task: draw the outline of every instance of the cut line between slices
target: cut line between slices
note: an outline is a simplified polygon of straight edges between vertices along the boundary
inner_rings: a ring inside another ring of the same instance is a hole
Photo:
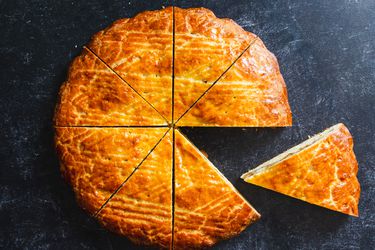
[[[255,42],[258,38],[259,37],[255,37],[254,39],[250,41],[249,45],[245,48],[245,50],[240,53],[240,54],[230,65],[212,84],[200,95],[198,99],[196,99],[192,105],[179,117],[175,123],[177,126],[177,124],[192,108],[198,103],[201,98],[205,96],[208,91],[213,88],[218,81],[229,71],[232,67],[241,57]]]
[[[174,97],[175,91],[174,93],[175,85],[175,8],[176,7],[172,6],[172,14],[173,18],[172,29],[173,38],[172,43],[172,126],[174,126]]]
[[[153,105],[145,98],[131,85],[113,69],[102,59],[93,51],[88,47],[86,46],[84,46],[84,48],[91,52],[94,56],[98,59],[112,72],[120,79],[121,79],[121,81],[127,85],[139,96],[151,107],[165,120],[168,125],[169,123],[168,121]]]
[[[96,219],[97,216],[104,208],[110,201],[119,191],[126,183],[137,170],[148,157],[155,149],[161,142],[163,140],[170,130],[170,127],[165,133],[152,148],[147,154],[135,168],[132,172],[122,183],[110,196],[99,209],[100,210],[96,211],[93,217],[95,217]]]
[[[183,117],[198,103],[200,99],[206,95],[209,90],[213,88],[216,84],[233,66],[242,56],[256,41],[260,37],[256,36],[248,42],[250,43],[246,47],[233,61],[219,76],[215,81],[211,83],[209,87],[198,97],[180,117],[175,121],[174,116],[175,84],[175,24],[175,6],[172,6],[172,18],[173,16],[172,28],[172,77],[171,75],[172,81],[172,121],[173,122],[169,123],[165,116],[160,113],[146,98],[142,95],[129,83],[118,73],[100,57],[89,47],[83,46],[84,49],[86,49],[94,55],[98,59],[112,72],[124,83],[128,86],[149,105],[153,109],[165,120],[169,127],[178,127],[177,124],[181,119]],[[133,126],[136,127],[158,127],[160,126],[149,126]],[[131,126],[107,126],[110,127],[133,127]],[[88,127],[108,127],[106,126],[85,126]]]
[[[129,128],[151,128],[170,127],[142,160],[134,169],[132,172],[110,196],[95,213],[93,216],[95,219],[106,206],[126,184],[131,177],[135,174],[144,161],[146,161],[149,155],[153,153],[155,149],[170,131],[172,130],[173,135],[172,140],[173,145],[172,152],[172,225],[172,249],[174,248],[175,204],[175,131],[178,127],[177,124],[180,119],[193,108],[196,104],[223,76],[226,72],[230,70],[237,61],[254,43],[258,38],[257,36],[249,42],[247,46],[235,59],[219,76],[194,102],[175,122],[174,113],[174,96],[175,66],[174,64],[175,60],[175,18],[174,5],[173,8],[173,29],[172,66],[172,123],[169,123],[167,119],[144,97],[129,83],[95,53],[91,48],[85,46],[82,48],[86,49],[98,59],[125,84],[128,86],[150,106],[165,120],[168,125],[155,125],[135,126],[131,125],[127,126],[126,125],[114,126],[81,126],[77,125],[69,126],[53,126],[56,128],[68,128],[72,127],[91,128],[122,128],[120,127]],[[250,206],[251,206],[227,179],[212,163],[211,166],[234,191]],[[197,151],[201,153],[190,140],[189,140],[180,132],[187,141],[188,141],[193,145]],[[203,155],[201,156],[207,160],[207,158]]]

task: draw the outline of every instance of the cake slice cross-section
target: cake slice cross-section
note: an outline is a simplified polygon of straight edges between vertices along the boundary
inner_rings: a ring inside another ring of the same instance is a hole
[[[204,8],[197,8],[183,9],[176,7],[174,8],[175,24],[175,46],[174,69],[174,120],[179,119],[184,113],[235,61],[240,56],[256,37],[256,35],[246,31],[232,20],[225,18],[217,18],[212,11]]]
[[[250,224],[257,220],[260,216],[257,212],[239,193],[232,185],[214,166],[206,157],[177,130],[175,130],[175,184],[174,245],[175,249],[203,248],[211,246],[221,240],[229,238],[238,234],[242,231]]]
[[[118,190],[99,213],[97,214],[97,218],[102,225],[112,231],[128,238],[136,244],[141,244],[166,249],[171,248],[172,240],[172,144],[172,131],[171,128],[161,141],[129,178],[125,184]]]
[[[83,53],[74,60],[69,69],[68,78],[61,88],[55,114],[55,126],[142,126],[167,125],[167,121],[148,103],[139,95],[126,83],[114,73],[99,59],[91,52],[84,47]]]
[[[233,65],[190,109],[177,123],[178,126],[193,126],[212,127],[216,126],[227,127],[283,127],[292,125],[292,118],[288,100],[286,85],[280,72],[277,60],[273,54],[267,49],[261,40],[258,37]]]
[[[333,210],[354,216],[358,216],[358,205],[360,193],[360,186],[357,178],[358,164],[353,149],[353,140],[349,130],[341,123],[331,127],[296,146],[242,175],[242,177],[245,181],[301,200]]]
[[[56,130],[55,141],[58,154],[60,161],[61,171],[66,180],[70,183],[74,190],[78,203],[91,215],[95,214],[107,200],[122,184],[127,179],[143,160],[161,140],[169,128],[94,128],[72,127],[58,127]]]
[[[121,19],[115,22],[109,27],[97,33],[92,39],[88,47],[112,69],[117,73],[142,96],[150,103],[171,123],[172,113],[172,72],[173,30],[173,15],[172,6],[161,10],[149,11],[142,12],[132,18]]]

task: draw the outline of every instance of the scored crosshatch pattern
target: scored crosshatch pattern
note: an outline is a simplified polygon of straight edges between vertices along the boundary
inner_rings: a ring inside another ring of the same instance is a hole
[[[155,166],[163,160],[159,156],[158,161],[153,160],[162,147],[161,141],[165,141],[166,133],[141,161],[120,183],[116,188],[112,189],[112,193],[91,211],[100,222],[113,231],[126,235],[135,242],[141,243],[154,244],[165,247],[169,244],[174,245],[175,219],[181,222],[181,218],[175,218],[175,204],[179,202],[181,195],[175,194],[182,189],[176,189],[176,178],[183,182],[183,176],[176,176],[175,167],[177,162],[181,163],[181,157],[176,159],[177,149],[182,152],[176,145],[176,136],[180,135],[177,129],[176,122],[192,108],[219,81],[223,78],[241,56],[250,49],[257,39],[255,35],[244,30],[230,19],[217,19],[212,12],[202,8],[183,10],[179,8],[170,7],[163,10],[142,13],[133,18],[116,21],[112,26],[96,34],[90,44],[84,48],[90,56],[126,86],[130,86],[129,93],[140,96],[147,105],[168,120],[168,124],[161,125],[145,121],[138,124],[90,124],[80,123],[78,127],[102,128],[127,127],[146,128],[151,131],[155,129],[169,128],[168,137],[172,145],[172,155],[169,159],[172,166],[172,171],[159,181],[169,181],[169,189],[171,193],[171,238],[169,242],[164,237],[163,243],[157,242],[158,236],[144,234],[141,240],[137,238],[137,226],[127,225],[131,220],[126,221],[120,217],[127,211],[121,211],[121,202],[132,196],[134,201],[134,194],[129,194],[125,187],[137,185],[133,181],[138,179],[143,181],[153,176],[146,177],[144,173],[147,167],[141,167],[152,162]],[[238,220],[234,218],[230,219],[234,212],[223,208],[225,216],[220,222],[228,226],[228,232],[219,232],[220,223],[214,218],[201,228],[202,232],[207,233],[207,238],[202,238],[204,242],[196,242],[191,238],[189,244],[196,244],[211,245],[220,240],[237,234],[259,217],[257,213],[207,159],[203,157],[200,162],[208,172],[212,172],[211,177],[215,175],[222,188],[226,187],[230,195],[223,200],[234,201],[230,204],[243,209],[242,214],[243,221],[236,227],[225,219]],[[136,73],[143,68],[145,62],[152,64],[145,78]],[[217,199],[214,194],[208,191],[201,202],[205,203],[212,199]],[[78,126],[74,124],[65,126],[55,123],[56,130],[63,130]],[[141,31],[132,28],[131,32],[122,30],[136,23],[141,27]],[[176,239],[178,244],[182,244],[181,237],[190,230],[185,228]],[[111,100],[109,93],[104,98],[104,103],[98,107],[105,111],[104,104]],[[143,51],[149,49],[158,51],[148,57]],[[166,31],[173,35],[158,36],[158,30]],[[198,85],[194,81],[203,76],[204,84]],[[179,19],[191,24],[185,26],[175,22]],[[123,48],[125,40],[133,44],[127,49]],[[220,53],[216,54],[212,52],[217,45],[221,48]],[[208,61],[201,60],[206,51],[209,55]],[[162,20],[163,26],[154,22],[159,16]],[[198,91],[190,94],[191,86],[197,87]],[[186,80],[190,75],[194,79],[193,84]],[[138,50],[138,44],[142,42],[145,47]],[[189,95],[188,101],[182,101],[185,94]],[[65,114],[57,109],[58,118]],[[136,224],[146,232],[148,227],[144,226]],[[190,33],[198,32],[199,28],[203,28],[200,35]],[[150,31],[151,35],[146,34],[155,25],[156,31]],[[155,75],[150,78],[153,73],[157,72],[159,68],[164,69]],[[203,190],[203,185],[198,185],[196,190]],[[76,193],[84,192],[84,189],[75,189]],[[90,70],[82,75],[86,77],[91,74]],[[150,15],[152,21],[148,22],[146,13]],[[167,56],[160,55],[162,50],[166,51]],[[189,71],[184,65],[190,66],[193,71]],[[155,47],[150,46],[147,42],[155,43]],[[142,41],[136,35],[145,36]],[[139,199],[147,199],[140,194]],[[157,86],[151,85],[155,80]],[[186,36],[178,32],[186,32]],[[87,80],[87,85],[93,84]],[[185,227],[180,222],[179,227]],[[222,41],[217,44],[216,39]],[[70,140],[64,141],[69,144]],[[166,107],[171,104],[171,108]]]
[[[250,183],[320,206],[354,216],[358,216],[358,205],[360,193],[360,185],[357,178],[358,164],[353,149],[353,139],[348,129],[342,124],[338,124],[334,126],[287,151],[273,159],[272,159],[240,177]]]
[[[61,160],[61,171],[66,180],[73,186],[77,200],[84,209],[91,215],[95,214],[101,207],[133,172],[136,168],[143,160],[154,148],[165,134],[168,128],[133,128],[123,127],[119,128],[101,127],[57,127],[55,138],[56,147]]]
[[[172,243],[172,152],[173,139],[172,130],[170,128],[161,141],[140,165],[134,173],[97,215],[101,223],[111,230],[115,232],[127,235],[132,241],[139,244],[154,245],[164,248],[170,248]]]
[[[238,192],[232,185],[215,167],[179,130],[175,130],[175,162],[174,166],[175,170],[175,191],[174,244],[178,250],[187,246],[194,248],[203,248],[211,246],[219,241],[236,235],[253,222],[259,219],[260,215]]]
[[[141,124],[156,125],[165,125],[168,123],[153,106],[149,105],[145,99],[136,92],[124,81],[102,62],[98,57],[85,47],[81,55],[74,59],[71,65],[66,82],[61,86],[58,105],[56,106],[55,123],[58,126],[111,126],[115,125],[132,126],[136,126]]]
[[[214,82],[211,86],[189,109],[177,122],[181,126],[215,126],[260,127],[277,127],[292,126],[292,121],[291,113],[288,101],[287,89],[282,76],[280,72],[277,60],[273,54],[269,52],[263,43],[260,39],[256,39],[223,75],[221,78]]]
[[[217,18],[212,11],[203,8],[187,9],[181,9],[179,7],[174,8],[175,22],[175,36],[174,79],[174,116],[177,121],[184,113],[222,74],[245,49],[256,39],[255,35],[244,30],[237,24],[233,20],[225,18]]]
[[[134,17],[117,20],[110,27],[95,34],[91,41],[87,46],[89,48],[157,109],[170,123],[172,115],[172,101],[171,97],[172,89],[172,69],[173,29],[173,8],[169,7],[162,10],[148,11],[140,13]]]

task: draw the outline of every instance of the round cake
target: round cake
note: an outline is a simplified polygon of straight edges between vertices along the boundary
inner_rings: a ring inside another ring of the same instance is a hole
[[[56,133],[55,140],[63,176],[72,186],[79,205],[108,229],[128,238],[135,243],[160,248],[188,249],[209,247],[221,240],[235,236],[260,217],[259,213],[253,208],[203,154],[180,132],[179,127],[276,127],[291,126],[292,120],[285,84],[274,56],[257,36],[244,30],[232,20],[218,18],[209,10],[203,8],[185,9],[169,7],[161,10],[143,12],[132,18],[118,20],[109,27],[94,35],[91,41],[71,64],[67,78],[60,91],[55,113],[54,125]]]

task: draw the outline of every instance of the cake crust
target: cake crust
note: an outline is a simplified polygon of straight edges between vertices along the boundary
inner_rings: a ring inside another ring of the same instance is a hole
[[[88,46],[91,50],[107,64],[141,95],[171,123],[172,113],[172,73],[173,29],[173,8],[169,7],[161,10],[149,11],[142,12],[132,18],[127,18],[118,20],[109,27],[95,34]]]
[[[216,126],[233,127],[283,127],[292,125],[292,117],[285,82],[280,72],[278,63],[276,58],[272,53],[268,51],[263,42],[258,37],[233,65],[211,89],[206,92],[204,96],[177,122],[177,126],[191,126],[212,127]]]
[[[232,185],[209,161],[201,152],[197,149],[177,130],[175,132],[175,200],[174,233],[174,243],[175,249],[190,249],[210,247],[219,241],[225,239],[235,236],[245,229],[247,226],[260,218],[259,214],[236,190]]]
[[[300,150],[296,150],[292,153],[285,152],[280,160],[274,162],[272,160],[243,175],[242,178],[247,182],[285,194],[304,201],[353,216],[358,216],[358,205],[360,193],[360,186],[357,178],[358,166],[356,158],[353,149],[353,140],[351,134],[344,124],[338,124],[322,135],[317,138],[311,138],[312,144],[306,145]]]
[[[55,142],[58,155],[60,159],[62,175],[72,186],[79,204],[84,209],[91,215],[95,214],[111,195],[129,176],[137,166],[159,141],[168,129],[166,128],[156,128],[152,129],[140,128],[101,128],[61,127],[55,129]]]
[[[256,37],[256,35],[246,31],[232,20],[225,18],[217,18],[212,11],[204,8],[198,8],[182,9],[175,6],[175,32],[174,85],[174,114],[175,120],[179,119],[183,114],[230,66]]]
[[[56,126],[117,126],[166,125],[167,121],[140,96],[114,73],[98,58],[92,53],[88,49],[84,48],[82,54],[76,58],[70,66],[67,81],[60,87],[59,98],[55,112],[54,122]]]
[[[171,128],[166,135],[147,158],[142,163],[124,185],[100,212],[97,216],[101,224],[105,227],[114,232],[127,237],[136,244],[140,244],[159,247],[165,249],[171,248],[172,240],[172,143],[173,145]]]

